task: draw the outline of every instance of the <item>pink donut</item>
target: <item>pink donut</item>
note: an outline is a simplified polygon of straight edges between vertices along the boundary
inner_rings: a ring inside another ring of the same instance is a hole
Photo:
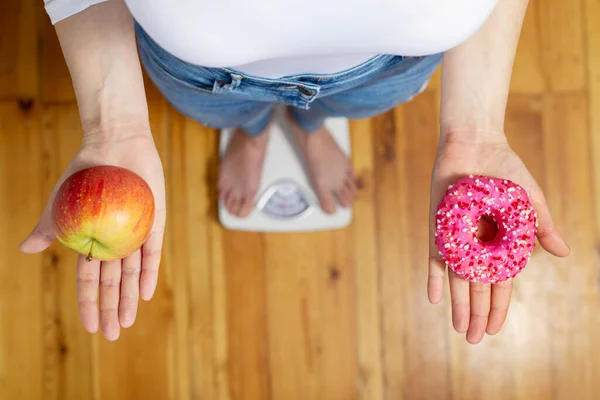
[[[471,282],[491,283],[502,282],[514,277],[525,268],[533,250],[538,226],[537,217],[526,192],[522,187],[508,180],[471,175],[461,179],[449,187],[439,206],[435,217],[436,227],[436,243],[441,257],[448,267],[459,276]],[[490,218],[495,222],[497,233],[490,241],[483,241],[478,238],[478,223],[482,217]]]

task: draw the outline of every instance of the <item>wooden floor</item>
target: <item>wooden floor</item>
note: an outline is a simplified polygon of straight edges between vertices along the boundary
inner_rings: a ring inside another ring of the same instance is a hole
[[[571,257],[560,261],[537,249],[529,266],[518,279],[507,324],[501,333],[474,347],[452,330],[447,296],[441,306],[430,306],[426,300],[428,187],[437,138],[438,80],[418,99],[378,118],[352,122],[354,163],[362,184],[352,226],[344,231],[288,235],[226,232],[215,219],[216,133],[184,118],[170,108],[152,86],[148,87],[153,131],[166,169],[169,214],[165,250],[157,296],[141,307],[137,323],[114,344],[83,331],[78,318],[75,288],[75,254],[57,244],[40,256],[23,256],[17,248],[36,220],[55,181],[79,145],[80,127],[73,91],[54,33],[38,0],[0,1],[0,399],[46,400],[63,399],[208,399],[277,400],[416,399],[493,400],[600,399],[600,2],[596,0],[531,0],[513,81],[506,128],[512,144],[546,192],[552,212],[574,250]]]

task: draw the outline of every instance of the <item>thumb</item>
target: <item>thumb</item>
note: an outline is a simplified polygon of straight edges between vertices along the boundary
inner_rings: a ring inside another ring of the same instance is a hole
[[[564,238],[558,230],[553,220],[546,201],[541,189],[537,188],[534,192],[531,199],[533,207],[537,214],[539,226],[537,236],[542,247],[552,254],[558,257],[565,257],[569,255],[571,250]]]
[[[20,244],[20,250],[24,253],[28,254],[41,252],[50,246],[54,239],[55,235],[52,221],[49,216],[43,215],[42,217],[36,226],[26,239]]]

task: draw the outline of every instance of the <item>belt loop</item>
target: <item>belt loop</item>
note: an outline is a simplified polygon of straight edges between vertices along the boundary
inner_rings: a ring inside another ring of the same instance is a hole
[[[239,86],[243,77],[241,75],[233,73],[229,73],[231,79],[230,83],[226,83],[222,81],[216,81],[213,86],[213,92],[216,93],[220,92],[221,90],[225,90],[231,92]]]

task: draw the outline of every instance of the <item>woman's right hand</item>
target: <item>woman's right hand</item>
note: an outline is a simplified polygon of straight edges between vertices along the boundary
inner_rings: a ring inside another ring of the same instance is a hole
[[[79,255],[77,262],[77,289],[80,317],[84,327],[90,333],[96,332],[100,323],[102,332],[107,340],[116,340],[119,336],[121,327],[129,327],[135,322],[139,297],[147,301],[153,296],[157,283],[166,214],[164,176],[161,162],[148,126],[130,128],[121,128],[85,135],[82,146],[58,181],[49,198],[46,208],[31,234],[24,240],[20,247],[24,253],[38,253],[49,247],[55,238],[55,227],[51,212],[56,192],[63,182],[75,172],[85,168],[101,165],[113,165],[128,169],[138,174],[147,181],[155,197],[155,219],[150,235],[142,247],[126,258],[115,261],[101,262],[97,260],[85,262],[85,256]],[[98,293],[100,313],[98,313]]]

